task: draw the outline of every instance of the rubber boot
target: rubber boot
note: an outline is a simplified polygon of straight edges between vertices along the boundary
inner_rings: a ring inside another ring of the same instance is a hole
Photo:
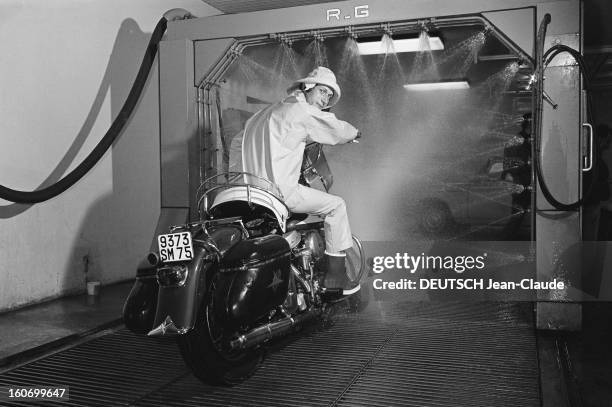
[[[351,284],[346,274],[345,261],[347,256],[343,255],[333,255],[325,254],[326,269],[326,273],[323,285],[328,289],[333,289],[342,290],[343,295],[348,295],[358,291],[359,285],[355,286]]]

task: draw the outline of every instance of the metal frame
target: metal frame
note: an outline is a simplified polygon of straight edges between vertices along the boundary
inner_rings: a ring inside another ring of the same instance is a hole
[[[341,36],[348,36],[352,37],[380,35],[387,33],[395,34],[418,33],[424,29],[471,26],[483,26],[485,30],[492,32],[500,42],[517,54],[514,58],[528,64],[533,69],[534,65],[533,58],[518,46],[481,14],[468,16],[399,21],[391,23],[365,24],[356,26],[352,25],[322,29],[269,34],[237,38],[227,51],[212,67],[207,74],[197,80],[198,132],[201,145],[200,152],[200,181],[210,175],[208,171],[215,170],[216,162],[206,163],[206,153],[212,151],[212,123],[211,90],[219,86],[219,82],[230,67],[248,47],[269,44],[275,42],[283,42],[290,43],[300,40],[319,38],[323,39]],[[505,55],[503,59],[510,59],[510,55]]]
[[[283,206],[288,213],[290,213],[277,186],[266,179],[246,172],[231,172],[227,173],[221,173],[210,177],[203,181],[197,191],[196,196],[202,192],[202,196],[197,200],[197,206],[200,219],[204,218],[201,209],[204,201],[204,215],[208,215],[208,198],[210,194],[216,191],[237,187],[246,187],[248,204],[252,206],[251,189],[255,189],[273,197]],[[258,186],[243,180],[239,183],[239,178],[244,178],[245,176],[254,178],[262,182],[265,186]],[[220,184],[214,183],[212,187],[206,188],[207,183],[220,177],[228,177],[227,182]],[[284,229],[283,225],[280,226]]]
[[[580,14],[580,0],[512,0],[511,5],[502,0],[421,0],[410,2],[403,0],[369,0],[365,6],[361,0],[347,0],[336,2],[272,10],[262,12],[212,16],[205,18],[170,22],[165,40],[160,45],[160,58],[166,65],[160,65],[160,89],[165,92],[161,108],[162,140],[169,145],[174,142],[186,143],[180,150],[182,156],[188,157],[189,147],[199,147],[201,152],[195,152],[189,163],[175,161],[162,170],[162,177],[180,177],[180,187],[162,184],[162,211],[158,229],[180,217],[189,217],[189,211],[195,215],[193,190],[207,175],[206,165],[215,163],[207,158],[218,159],[213,150],[217,141],[206,136],[214,132],[213,91],[226,70],[246,47],[266,42],[341,35],[363,35],[388,29],[400,31],[419,31],[424,23],[439,26],[477,24],[491,28],[498,39],[533,68],[534,62],[536,24],[546,12],[553,16],[546,40],[571,44],[583,32]],[[534,182],[535,193],[532,203],[533,233],[538,233],[537,258],[539,279],[550,279],[556,271],[552,268],[558,253],[580,240],[579,213],[561,213],[550,208],[537,215],[538,187]],[[563,90],[559,111],[554,111],[546,105],[545,121],[556,124],[561,136],[571,139],[584,121],[581,102],[576,100],[576,93],[580,93],[580,84],[559,84],[559,90]],[[575,326],[580,324],[579,312],[568,316],[559,310],[560,302],[545,310],[538,309],[538,327],[559,328],[568,324]],[[549,163],[555,173],[577,172],[581,159],[575,156],[574,144],[560,152],[572,155],[565,162],[555,167],[557,161]],[[368,15],[357,16],[357,8],[369,7]],[[342,11],[339,18],[329,18],[329,10]],[[171,199],[163,201],[164,191]],[[580,40],[573,48],[582,48]],[[575,113],[580,117],[574,126]],[[198,59],[197,55],[203,55],[206,59]],[[190,187],[189,193],[185,192],[186,185]]]

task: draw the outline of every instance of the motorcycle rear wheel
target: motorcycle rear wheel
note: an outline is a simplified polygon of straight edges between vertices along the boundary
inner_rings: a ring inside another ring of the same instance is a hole
[[[206,383],[214,385],[236,385],[247,379],[257,370],[263,359],[263,353],[259,350],[248,349],[244,350],[229,350],[229,340],[236,336],[236,333],[227,331],[215,312],[215,306],[221,306],[221,304],[215,304],[213,295],[215,287],[214,280],[203,302],[203,306],[194,328],[186,334],[178,338],[178,346],[183,360],[197,378]]]

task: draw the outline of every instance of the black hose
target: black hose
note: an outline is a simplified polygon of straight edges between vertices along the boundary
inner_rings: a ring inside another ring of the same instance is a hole
[[[19,191],[0,185],[0,198],[11,202],[32,204],[48,200],[60,194],[69,188],[82,178],[102,157],[120,134],[137,104],[144,87],[158,49],[158,44],[166,30],[168,21],[166,17],[162,17],[157,24],[152,34],[136,78],[128,96],[117,116],[102,139],[87,157],[72,171],[53,185],[36,191]]]
[[[588,90],[590,85],[584,60],[581,54],[572,48],[565,45],[559,44],[553,46],[545,52],[543,52],[544,39],[546,31],[546,27],[550,22],[550,15],[546,14],[544,20],[541,24],[538,34],[538,48],[536,59],[538,65],[536,69],[536,86],[535,115],[534,126],[536,130],[534,161],[537,179],[542,193],[548,202],[558,210],[567,211],[575,210],[583,204],[585,197],[588,197],[593,191],[594,181],[597,174],[597,167],[594,168],[594,176],[583,197],[576,201],[571,203],[564,203],[555,198],[549,189],[544,179],[541,161],[540,157],[541,153],[541,143],[543,91],[544,68],[558,55],[565,52],[569,53],[577,62],[584,81],[584,89]],[[590,97],[587,93],[587,116],[592,111]]]

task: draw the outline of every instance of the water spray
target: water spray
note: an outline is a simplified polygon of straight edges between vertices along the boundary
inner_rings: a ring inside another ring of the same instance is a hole
[[[309,46],[307,47],[306,52],[311,53],[315,61],[315,66],[327,66],[328,64],[327,58],[325,54],[325,50],[323,49],[325,37],[319,30],[313,30],[308,33],[313,39]]]

